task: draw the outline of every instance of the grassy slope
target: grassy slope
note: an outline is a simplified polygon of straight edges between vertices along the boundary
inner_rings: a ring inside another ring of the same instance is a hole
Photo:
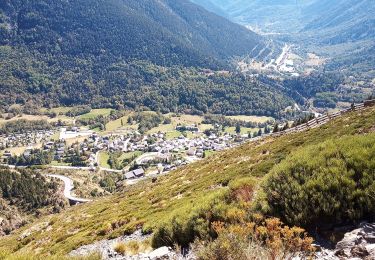
[[[248,143],[238,148],[214,154],[207,159],[190,165],[158,179],[155,184],[148,180],[128,188],[124,193],[109,197],[84,205],[80,205],[58,215],[43,218],[33,224],[23,228],[12,235],[0,240],[0,251],[5,249],[11,251],[36,249],[39,254],[64,254],[82,245],[108,237],[115,237],[134,230],[134,229],[143,225],[151,228],[166,220],[177,210],[181,214],[189,212],[194,205],[202,204],[224,189],[220,184],[247,176],[252,176],[259,180],[268,173],[271,168],[285,158],[294,149],[344,135],[353,135],[374,131],[375,125],[375,108],[371,108],[359,113],[350,113],[317,129],[278,138],[269,138],[257,143]],[[31,232],[28,237],[20,239],[20,233]],[[109,226],[114,227],[112,232],[104,232],[110,230]]]
[[[108,164],[109,157],[109,154],[106,152],[100,152],[99,155],[99,164],[101,167],[110,168],[112,167]]]
[[[93,109],[92,111],[86,114],[84,114],[78,117],[81,119],[90,119],[100,116],[100,115],[105,116],[109,116],[112,109]]]

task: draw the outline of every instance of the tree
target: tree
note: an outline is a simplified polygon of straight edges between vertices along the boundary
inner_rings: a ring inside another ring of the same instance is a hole
[[[235,128],[235,132],[238,134],[242,133],[241,132],[241,127],[239,123],[237,123]]]
[[[273,129],[273,133],[275,133],[279,132],[279,128],[277,123],[276,122]]]

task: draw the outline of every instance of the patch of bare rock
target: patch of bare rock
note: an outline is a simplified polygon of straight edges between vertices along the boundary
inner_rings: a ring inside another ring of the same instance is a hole
[[[123,243],[134,241],[141,242],[145,240],[150,238],[150,235],[144,235],[139,229],[131,235],[125,236],[110,240],[102,240],[92,244],[83,246],[69,253],[69,256],[86,256],[95,253],[99,252],[101,255],[103,260],[194,260],[195,258],[193,255],[183,256],[177,253],[170,248],[166,247],[162,247],[149,252],[140,253],[136,255],[123,255],[115,251],[116,244]]]
[[[358,259],[371,260],[375,259],[375,223],[362,223],[358,228],[350,232],[346,233],[343,239],[339,242],[337,244],[334,250],[322,249],[320,253],[319,251],[316,256],[318,260],[356,260]]]

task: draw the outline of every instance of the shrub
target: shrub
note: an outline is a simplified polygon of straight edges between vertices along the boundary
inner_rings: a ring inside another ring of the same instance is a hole
[[[125,254],[134,255],[140,252],[140,249],[145,249],[146,246],[142,244],[141,246],[137,241],[131,241],[124,243],[125,242],[120,242],[115,245],[114,250],[118,253],[122,255],[127,255]]]
[[[136,241],[129,241],[127,244],[127,246],[129,253],[133,255],[138,253],[140,249],[139,243]]]
[[[313,239],[307,236],[303,229],[285,226],[279,219],[273,218],[263,220],[259,222],[244,222],[237,224],[226,225],[217,221],[213,226],[218,235],[217,239],[209,242],[197,241],[194,243],[193,247],[197,253],[198,259],[204,260],[239,259],[291,259],[298,256],[302,259],[310,255],[315,251],[312,245]]]
[[[121,243],[117,243],[114,248],[114,249],[118,254],[125,255],[127,250],[126,245],[125,243],[119,242]]]
[[[184,208],[177,210],[173,213],[171,218],[160,224],[154,233],[152,240],[152,246],[156,248],[164,246],[168,246],[172,247],[176,245],[180,245],[186,247],[197,238],[202,239],[208,239],[215,236],[215,232],[212,228],[211,224],[216,221],[220,221],[224,220],[226,211],[230,208],[225,204],[224,200],[226,200],[228,195],[226,191],[221,191],[219,192],[210,194],[210,195],[204,203],[196,205],[192,209],[190,204]]]
[[[295,151],[285,160],[274,167],[264,185],[264,201],[258,204],[264,203],[266,207],[265,212],[280,217],[288,223],[312,228],[324,225],[344,224],[348,222],[353,222],[374,214],[375,206],[375,133],[365,136],[352,136],[334,140],[330,140],[318,145],[314,145]]]

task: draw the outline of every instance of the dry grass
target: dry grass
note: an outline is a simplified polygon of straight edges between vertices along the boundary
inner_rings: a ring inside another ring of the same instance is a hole
[[[150,241],[148,240],[145,241],[140,242],[136,241],[122,242],[117,243],[114,247],[114,250],[118,253],[124,256],[126,255],[130,255],[130,256],[138,254],[141,252],[151,251]]]
[[[259,116],[253,116],[240,115],[236,116],[227,116],[227,118],[248,122],[262,123],[266,122],[270,120],[274,120],[275,119],[271,117]]]
[[[114,248],[115,252],[119,253],[117,254],[125,255],[127,252],[127,248],[125,243],[121,242],[119,243],[117,243]]]

